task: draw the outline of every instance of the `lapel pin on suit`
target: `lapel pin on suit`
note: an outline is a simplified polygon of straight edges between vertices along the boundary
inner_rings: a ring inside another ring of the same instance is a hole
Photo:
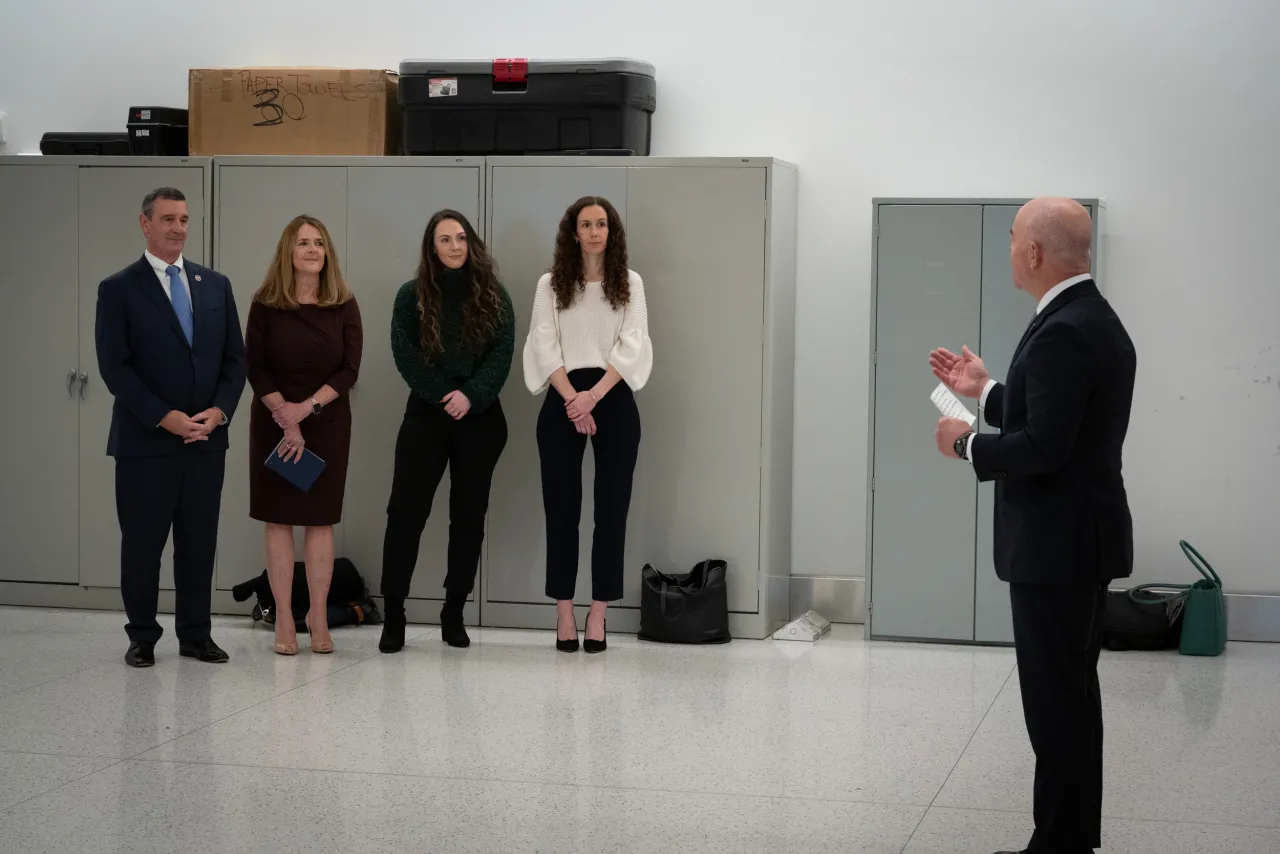
[[[201,276],[197,273],[194,278],[197,282],[201,281]]]

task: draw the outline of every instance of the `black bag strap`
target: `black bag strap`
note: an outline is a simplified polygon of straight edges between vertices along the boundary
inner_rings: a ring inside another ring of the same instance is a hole
[[[659,602],[661,616],[665,622],[673,622],[681,617],[687,605],[687,599],[683,597],[679,597],[681,604],[681,610],[673,616],[668,616],[667,609],[668,597],[667,593],[669,588],[673,586],[683,591],[679,584],[671,584],[666,576],[661,576],[660,598]]]
[[[727,569],[727,562],[721,559],[707,559],[696,564],[691,572],[683,576],[673,576],[658,570],[650,564],[645,564],[643,569],[651,571],[658,583],[657,590],[660,596],[659,607],[662,618],[667,622],[673,622],[681,618],[688,604],[687,596],[701,592],[705,588],[710,572],[715,569]],[[684,595],[679,598],[682,606],[679,612],[673,615],[668,616],[668,591],[673,588]],[[694,579],[700,576],[701,583],[695,586]]]
[[[1145,605],[1153,605],[1170,604],[1177,601],[1183,600],[1188,596],[1191,585],[1185,584],[1151,583],[1137,586],[1128,591],[1129,599],[1136,604]],[[1151,591],[1162,591],[1178,591],[1164,595],[1150,596],[1144,595]]]

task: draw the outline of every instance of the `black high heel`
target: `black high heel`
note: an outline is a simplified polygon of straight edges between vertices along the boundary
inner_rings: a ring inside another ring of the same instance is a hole
[[[575,622],[574,638],[567,640],[561,640],[558,636],[558,624],[557,627],[557,632],[556,649],[561,652],[570,653],[578,652],[579,646],[579,641]]]
[[[583,648],[585,652],[590,654],[602,652],[607,649],[607,639],[603,638],[597,641],[589,638],[584,638],[583,643]],[[604,622],[604,630],[607,637],[607,617]]]

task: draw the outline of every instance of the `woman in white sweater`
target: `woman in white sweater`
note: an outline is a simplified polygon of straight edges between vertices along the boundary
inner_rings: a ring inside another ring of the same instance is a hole
[[[534,301],[531,326],[523,354],[524,379],[532,394],[547,392],[537,425],[547,539],[546,595],[557,603],[557,650],[574,653],[579,647],[573,604],[579,558],[579,525],[582,497],[582,461],[588,436],[593,444],[595,463],[595,525],[592,553],[592,602],[587,619],[583,648],[589,653],[604,651],[606,604],[622,598],[626,525],[641,432],[639,415],[633,395],[647,382],[653,361],[642,278],[628,268],[625,232],[617,210],[604,198],[586,197],[569,206],[558,228],[552,270],[539,279]]]

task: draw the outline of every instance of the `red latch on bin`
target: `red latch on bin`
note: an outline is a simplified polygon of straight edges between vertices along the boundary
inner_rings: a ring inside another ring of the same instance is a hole
[[[528,60],[523,58],[516,58],[508,59],[494,59],[493,66],[494,83],[527,83]]]

